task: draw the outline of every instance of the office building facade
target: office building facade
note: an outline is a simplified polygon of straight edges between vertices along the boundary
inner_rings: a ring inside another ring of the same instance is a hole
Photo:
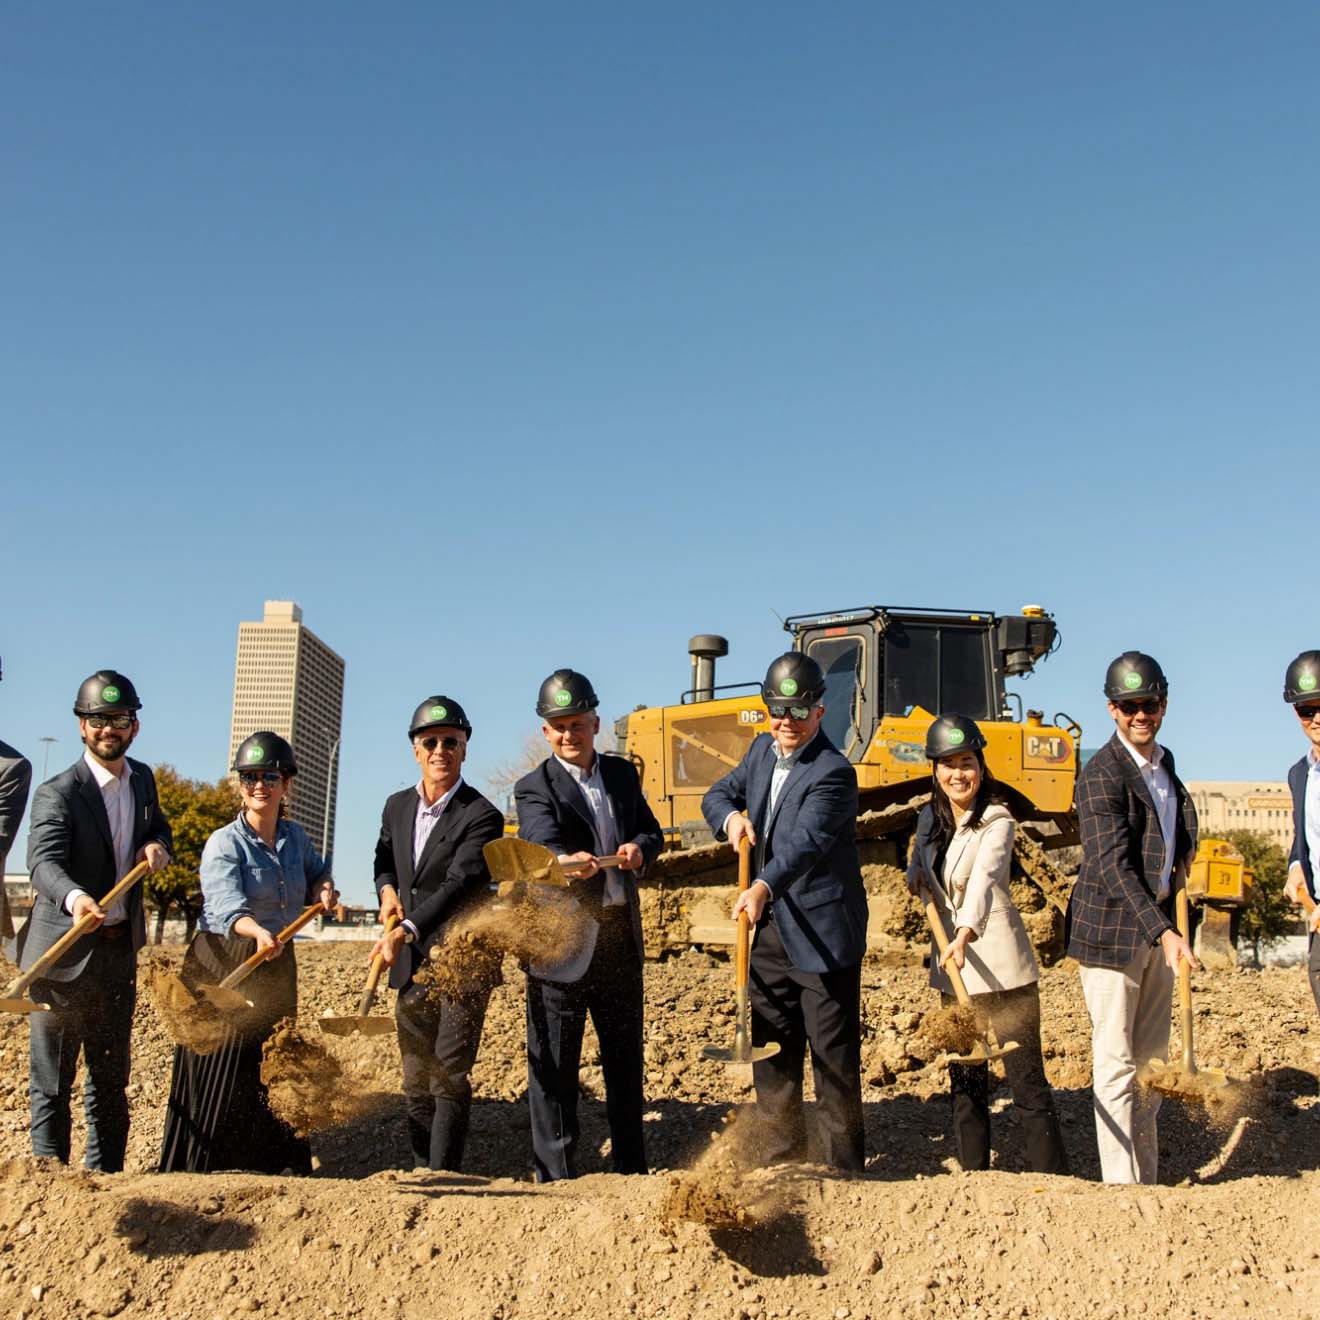
[[[1246,829],[1265,835],[1287,852],[1292,841],[1292,804],[1290,792],[1285,782],[1218,781],[1188,781],[1186,787],[1197,810],[1200,834],[1204,837],[1221,837],[1229,830]]]

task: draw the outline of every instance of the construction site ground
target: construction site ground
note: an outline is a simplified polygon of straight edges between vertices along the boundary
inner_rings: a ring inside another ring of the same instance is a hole
[[[81,1171],[81,1096],[75,1095],[75,1166],[31,1159],[27,1136],[27,1021],[15,1015],[0,1019],[0,1317],[154,1316],[198,1320],[246,1315],[476,1320],[571,1316],[586,1320],[620,1317],[1018,1317],[1313,1317],[1320,1312],[1320,1026],[1300,969],[1203,973],[1195,978],[1198,1057],[1243,1080],[1216,1114],[1170,1099],[1161,1117],[1161,1184],[1138,1188],[1100,1185],[1089,1093],[1089,1030],[1075,967],[1066,961],[1044,974],[1043,1039],[1075,1176],[1041,1177],[1021,1171],[1021,1147],[1003,1091],[996,1095],[997,1168],[968,1175],[954,1170],[943,1069],[917,1068],[905,1045],[935,1001],[921,968],[868,961],[864,969],[866,1176],[841,1179],[814,1165],[751,1171],[721,1185],[709,1153],[747,1092],[727,1068],[701,1059],[701,1045],[732,1043],[730,968],[725,956],[695,951],[647,966],[647,1137],[652,1176],[609,1175],[601,1078],[590,1034],[583,1073],[583,1177],[545,1188],[530,1183],[522,979],[511,959],[492,1000],[479,1062],[467,1170],[461,1175],[409,1170],[394,1037],[326,1041],[343,1070],[321,1111],[340,1120],[314,1133],[315,1176],[154,1175],[173,1049],[144,985],[151,963],[179,963],[181,949],[148,950],[134,1036],[132,1127],[126,1173],[108,1176]],[[302,1033],[315,1040],[318,1015],[353,1013],[365,970],[364,945],[307,944],[298,946]]]

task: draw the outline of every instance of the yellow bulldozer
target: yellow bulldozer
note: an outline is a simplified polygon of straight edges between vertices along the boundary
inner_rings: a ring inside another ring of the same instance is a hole
[[[1020,823],[1012,892],[1038,948],[1047,960],[1061,953],[1062,916],[1070,883],[1046,852],[1077,843],[1073,798],[1082,730],[1070,716],[1026,709],[1007,681],[1025,677],[1058,647],[1059,631],[1050,613],[1029,605],[1020,614],[878,606],[793,616],[783,621],[794,648],[813,656],[826,675],[824,731],[857,768],[860,796],[858,836],[871,911],[871,951],[906,958],[924,943],[925,920],[902,886],[902,873],[918,811],[928,797],[930,769],[924,754],[925,730],[935,715],[958,711],[978,721],[987,739],[986,760]],[[645,794],[671,842],[642,884],[643,922],[651,957],[694,944],[729,944],[735,879],[729,848],[715,843],[699,809],[706,788],[737,764],[754,736],[769,729],[759,681],[717,685],[715,663],[729,653],[724,637],[703,634],[690,640],[691,686],[673,706],[639,707],[615,723],[615,749],[637,765]]]

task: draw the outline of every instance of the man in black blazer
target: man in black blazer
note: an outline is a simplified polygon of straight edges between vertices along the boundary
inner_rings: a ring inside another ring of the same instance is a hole
[[[31,764],[14,748],[0,739],[0,939],[11,939],[14,933],[10,912],[2,881],[7,857],[19,827],[27,801],[32,773]]]
[[[1076,792],[1083,855],[1065,919],[1067,952],[1079,962],[1082,987],[1092,1025],[1093,1099],[1102,1178],[1113,1183],[1154,1183],[1157,1177],[1159,1092],[1139,1085],[1138,1072],[1152,1059],[1166,1057],[1170,1031],[1170,999],[1179,959],[1199,965],[1173,921],[1174,894],[1197,850],[1197,816],[1189,795],[1175,772],[1172,754],[1155,741],[1167,708],[1168,683],[1157,661],[1142,652],[1128,651],[1110,663],[1104,688],[1116,732],[1082,769]]]
[[[169,864],[173,836],[159,805],[152,769],[125,755],[138,731],[141,704],[130,680],[115,671],[101,670],[82,683],[74,708],[86,753],[77,763],[37,789],[32,806],[26,858],[36,896],[32,912],[15,941],[18,966],[25,971],[85,914],[98,923],[31,986],[33,1000],[51,1005],[52,1012],[30,1015],[31,1138],[33,1154],[69,1161],[71,1140],[70,1098],[80,1049],[85,1057],[84,1102],[88,1128],[85,1162],[89,1169],[115,1173],[123,1168],[129,1124],[126,1090],[130,1068],[132,1020],[136,997],[136,955],[147,937],[141,884],[106,910],[98,902],[135,864],[146,861],[154,872]]]
[[[588,678],[570,669],[558,670],[543,682],[536,707],[552,755],[514,786],[519,836],[549,848],[577,870],[573,893],[584,911],[584,942],[552,963],[527,968],[528,1069],[535,1178],[541,1182],[574,1177],[577,1172],[579,1064],[587,1014],[591,1016],[599,1042],[614,1171],[622,1173],[647,1173],[643,1136],[643,938],[635,874],[659,855],[663,842],[660,827],[643,796],[635,767],[621,757],[597,755],[593,742],[599,730],[598,699]],[[618,853],[624,860],[602,871],[595,859]]]
[[[468,1130],[472,1095],[470,1074],[476,1058],[486,1011],[498,966],[459,997],[442,997],[413,977],[457,917],[488,892],[490,877],[481,852],[484,844],[502,836],[503,814],[461,778],[461,769],[473,729],[462,707],[449,696],[435,695],[419,704],[407,733],[421,771],[421,782],[386,799],[375,857],[375,882],[382,920],[397,914],[402,923],[374,946],[390,966],[389,984],[397,990],[396,1017],[413,1166],[459,1171]]]
[[[818,1139],[825,1162],[847,1172],[860,1172],[865,1164],[860,1071],[860,986],[868,913],[855,839],[858,798],[856,771],[820,729],[826,680],[814,658],[791,651],[772,662],[761,690],[770,714],[770,735],[758,735],[737,767],[713,785],[703,799],[703,813],[713,832],[736,848],[745,834],[754,847],[753,882],[733,907],[734,918],[745,910],[755,929],[749,984],[753,1044],[780,1043],[780,1052],[753,1065],[765,1162],[804,1159],[807,1149],[802,1093],[805,1049],[810,1046],[816,1095]]]
[[[1306,651],[1297,656],[1285,672],[1284,700],[1292,706],[1311,745],[1305,755],[1290,768],[1287,776],[1292,797],[1294,832],[1284,893],[1293,904],[1308,909],[1308,978],[1315,1003],[1320,1009],[1320,906],[1317,902],[1316,866],[1320,858],[1320,651]]]

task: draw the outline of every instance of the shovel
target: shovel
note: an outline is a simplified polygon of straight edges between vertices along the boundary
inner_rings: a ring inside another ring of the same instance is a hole
[[[258,966],[276,954],[258,950],[215,986],[199,985],[196,992],[199,997],[204,998],[215,1008],[222,1011],[234,1011],[253,1007],[253,1003],[237,991],[236,987],[255,971]],[[308,907],[275,937],[282,944],[290,939],[313,919],[325,909],[318,903]]]
[[[972,1008],[972,1002],[959,968],[954,962],[943,963],[943,959],[949,949],[949,942],[939,910],[932,894],[928,889],[925,907],[927,919],[931,929],[944,967],[953,986],[956,1000],[962,1008]],[[944,1063],[981,1064],[1002,1057],[1018,1048],[1018,1041],[1010,1041],[1000,1046],[992,1045],[987,1032],[966,1055],[945,1055]]]
[[[750,922],[745,910],[738,916],[735,961],[735,982],[736,996],[734,1044],[731,1050],[714,1046],[703,1046],[702,1055],[706,1059],[731,1065],[749,1065],[769,1058],[780,1052],[779,1042],[769,1042],[761,1046],[753,1046],[751,1042],[751,1018],[748,986],[750,955]],[[750,886],[751,846],[745,834],[740,838],[738,864],[739,892],[744,893]]]
[[[26,989],[98,923],[94,915],[88,914],[79,919],[70,930],[37,959],[29,970],[20,976],[9,986],[0,1002],[0,1011],[26,1013],[49,1011],[50,1005],[38,1003],[23,996]],[[127,873],[115,886],[96,902],[104,911],[125,894],[151,869],[149,863],[143,861]]]
[[[1181,1064],[1155,1059],[1150,1060],[1141,1079],[1153,1089],[1186,1101],[1205,1103],[1228,1086],[1228,1077],[1221,1069],[1199,1069],[1194,1058],[1190,965],[1180,957],[1177,974],[1178,994],[1181,1018],[1182,1050]],[[1188,901],[1185,884],[1179,887],[1176,897],[1176,919],[1180,935],[1190,943]]]
[[[576,868],[571,864],[562,866],[556,854],[547,848],[523,839],[510,836],[491,841],[483,846],[483,855],[493,883],[498,886],[532,883],[564,887],[570,885],[576,876]],[[625,859],[620,853],[594,859],[601,869],[621,864]]]
[[[322,1030],[329,1034],[347,1037],[359,1032],[365,1036],[383,1035],[395,1032],[395,1024],[392,1018],[383,1016],[373,1017],[369,1016],[384,964],[383,955],[377,954],[371,961],[367,982],[361,997],[356,1017],[339,1017],[327,1016],[320,1019],[319,1024]],[[386,935],[399,924],[399,917],[394,912],[383,923]]]

